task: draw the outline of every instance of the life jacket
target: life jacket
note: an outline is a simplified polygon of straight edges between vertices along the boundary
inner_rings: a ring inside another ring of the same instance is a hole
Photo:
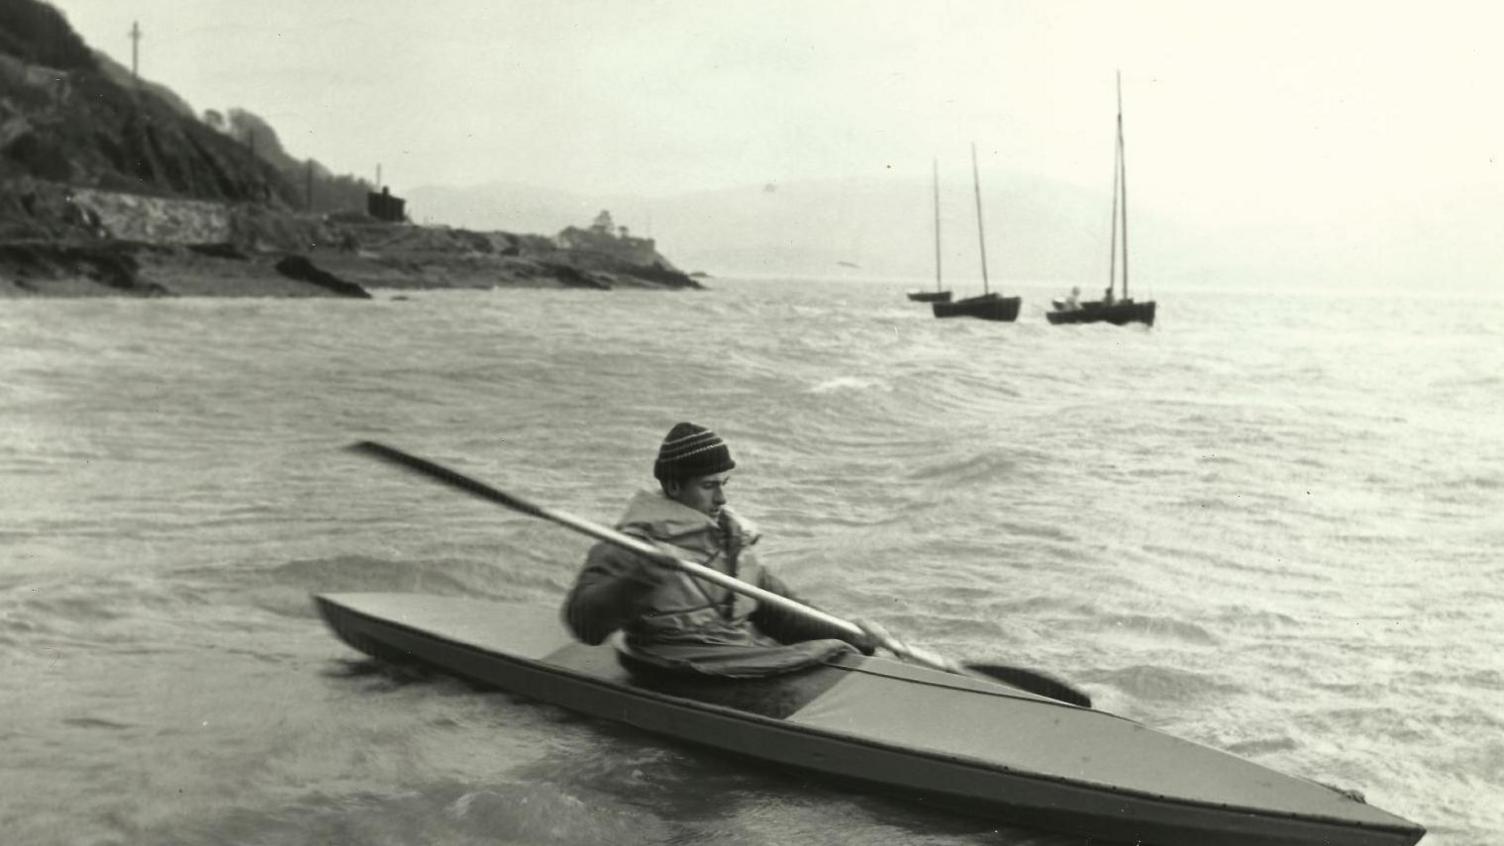
[[[630,658],[664,668],[727,676],[759,676],[781,673],[818,663],[835,654],[852,650],[844,641],[829,639],[783,644],[759,631],[749,618],[759,607],[755,599],[677,571],[666,576],[644,600],[644,612],[624,627],[621,649]],[[616,528],[647,541],[675,556],[714,569],[756,586],[765,587],[764,571],[754,549],[760,535],[755,526],[724,507],[719,522],[656,491],[642,491],[634,497]]]
[[[644,491],[635,496],[616,528],[625,533],[645,540],[670,554],[727,574],[753,585],[761,585],[763,569],[752,548],[760,537],[754,526],[725,508],[719,521],[656,492]],[[630,642],[668,642],[677,641],[743,643],[755,632],[746,620],[759,606],[755,599],[676,571],[665,578],[644,601],[648,611],[624,629]]]

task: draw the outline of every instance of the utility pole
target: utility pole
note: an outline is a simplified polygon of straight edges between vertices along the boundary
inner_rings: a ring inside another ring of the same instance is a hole
[[[132,42],[132,70],[133,80],[139,87],[138,61],[139,43],[142,36],[138,21],[134,21],[130,35]]]
[[[375,188],[379,191],[382,185],[382,171],[381,164],[378,163],[376,170],[376,183]]]

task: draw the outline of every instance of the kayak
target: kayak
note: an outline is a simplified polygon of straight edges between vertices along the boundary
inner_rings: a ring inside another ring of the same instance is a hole
[[[1050,699],[997,682],[851,653],[807,671],[762,680],[694,679],[624,665],[613,645],[586,646],[572,639],[554,608],[412,593],[354,593],[315,595],[317,610],[338,638],[362,653],[396,663],[421,664],[483,684],[683,741],[828,776],[861,787],[959,810],[1003,823],[1077,834],[1112,842],[1186,846],[1411,846],[1423,836],[1424,828],[1320,783],[1286,775],[1219,750],[1170,736],[1123,717]]]

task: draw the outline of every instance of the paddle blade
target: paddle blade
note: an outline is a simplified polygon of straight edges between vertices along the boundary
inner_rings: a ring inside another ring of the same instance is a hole
[[[1081,707],[1091,708],[1091,698],[1085,693],[1061,681],[1039,672],[1027,668],[999,665],[964,664],[966,670],[1036,694]]]

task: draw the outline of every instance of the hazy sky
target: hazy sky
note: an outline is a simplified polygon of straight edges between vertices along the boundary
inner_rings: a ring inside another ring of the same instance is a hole
[[[985,168],[1006,168],[1095,187],[1111,184],[1114,71],[1122,69],[1132,186],[1137,204],[1229,220],[1332,220],[1346,215],[1411,213],[1428,203],[1473,203],[1496,220],[1504,210],[1504,97],[1503,4],[1431,2],[1003,2],[619,0],[255,0],[64,0],[58,4],[89,43],[129,65],[131,22],[141,22],[142,75],[173,87],[198,110],[242,106],[270,120],[293,155],[315,157],[336,171],[373,176],[378,163],[394,188],[509,180],[588,193],[667,193],[826,176],[847,178],[896,171],[925,177],[933,155],[958,177],[967,171],[968,143],[977,141]]]

